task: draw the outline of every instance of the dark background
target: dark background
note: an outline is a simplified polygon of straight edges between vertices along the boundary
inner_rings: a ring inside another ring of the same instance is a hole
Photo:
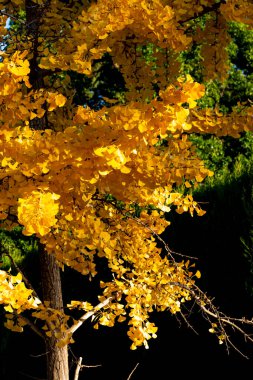
[[[89,321],[80,328],[74,337],[76,341],[70,348],[70,357],[71,379],[73,379],[77,358],[82,355],[84,365],[102,365],[95,368],[83,368],[78,379],[93,380],[101,379],[120,380],[127,380],[135,365],[139,363],[130,380],[170,379],[175,376],[180,379],[184,377],[202,379],[208,377],[227,378],[238,374],[242,380],[253,367],[253,344],[248,344],[236,333],[232,331],[230,335],[233,342],[242,353],[249,356],[248,361],[231,347],[228,354],[225,344],[219,346],[217,336],[208,332],[209,326],[199,310],[195,308],[188,320],[198,333],[198,335],[183,321],[167,313],[154,313],[152,319],[158,326],[158,338],[150,340],[150,349],[139,348],[135,351],[130,350],[130,341],[127,336],[127,325],[123,323],[112,328],[104,327],[95,330]],[[243,255],[240,238],[249,227],[246,213],[242,207],[233,207],[234,203],[238,205],[241,199],[240,191],[227,186],[222,198],[216,188],[201,198],[206,202],[207,215],[191,218],[188,214],[178,215],[174,213],[170,216],[172,223],[164,236],[170,247],[176,251],[197,257],[196,266],[203,274],[198,282],[201,288],[214,298],[214,303],[223,311],[229,315],[239,317],[246,316],[250,318],[253,314],[253,300],[246,288],[246,282],[251,277],[249,264]],[[2,328],[1,335],[1,380],[21,380],[45,378],[45,360],[43,343],[34,334],[27,329],[25,334],[12,333]],[[73,276],[71,272],[65,271],[64,283],[65,293],[70,297],[73,290],[82,292],[83,277]],[[92,291],[91,282],[86,288],[87,294],[96,293],[96,286]]]

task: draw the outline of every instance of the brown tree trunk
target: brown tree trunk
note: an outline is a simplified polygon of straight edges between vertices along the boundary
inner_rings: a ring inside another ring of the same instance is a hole
[[[63,310],[62,289],[61,285],[60,270],[57,264],[53,255],[49,255],[47,252],[43,251],[41,254],[40,262],[41,266],[41,279],[43,295],[43,301],[50,301],[50,307],[56,309]],[[57,347],[57,339],[53,336],[51,337],[47,337],[45,341],[46,346],[47,362],[47,380],[69,380],[68,357],[68,349],[67,345],[63,347]]]
[[[30,69],[29,80],[34,90],[38,90],[44,87],[43,78],[43,73],[38,64],[39,29],[42,21],[44,12],[50,5],[51,0],[46,0],[42,5],[32,0],[25,0],[26,18],[26,34],[29,36],[32,43],[32,56],[30,60]],[[63,310],[62,288],[61,283],[60,270],[53,255],[48,254],[41,244],[40,249],[41,281],[43,296],[43,301],[48,301],[51,307],[55,309]],[[69,380],[68,355],[68,347],[57,347],[57,340],[53,334],[52,337],[45,338],[47,361],[47,380]],[[47,121],[47,111],[42,118],[35,118],[30,121],[30,127],[36,130],[44,130],[48,128]]]

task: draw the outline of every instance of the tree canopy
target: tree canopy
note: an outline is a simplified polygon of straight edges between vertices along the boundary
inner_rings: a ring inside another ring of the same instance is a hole
[[[164,215],[174,208],[180,214],[185,212],[202,217],[205,212],[194,199],[190,191],[213,173],[196,154],[196,150],[189,137],[191,133],[238,137],[240,133],[252,130],[253,109],[249,100],[242,97],[228,109],[218,102],[210,103],[203,101],[206,86],[195,81],[194,77],[203,82],[224,83],[240,62],[231,63],[228,59],[229,31],[235,22],[241,25],[235,33],[242,33],[253,25],[253,4],[248,1],[227,1],[127,0],[123,1],[1,0],[0,5],[1,20],[0,105],[0,178],[1,182],[0,215],[2,228],[9,229],[21,224],[23,235],[37,237],[40,251],[43,295],[35,291],[13,260],[14,274],[1,269],[0,301],[7,313],[6,328],[21,332],[26,324],[47,341],[55,351],[73,342],[73,333],[89,318],[93,316],[95,329],[101,325],[112,326],[117,322],[128,322],[132,350],[143,344],[148,349],[148,339],[156,337],[157,327],[148,319],[154,310],[183,315],[182,304],[193,299],[211,324],[210,331],[217,334],[219,342],[233,345],[226,328],[232,327],[251,339],[239,324],[252,323],[244,319],[232,319],[221,313],[196,283],[201,273],[188,258],[173,253],[160,236],[169,224]],[[85,299],[71,300],[64,306],[62,302],[59,267],[63,270],[66,265],[92,280],[99,276],[101,289],[97,304],[93,305]],[[199,72],[186,73],[184,56],[192,53],[199,61]],[[109,65],[111,74],[104,77],[104,82],[110,89],[99,91],[94,79],[102,66],[105,71]],[[49,369],[48,379],[68,379],[66,367],[61,371]],[[2,254],[12,257],[11,247],[1,243]],[[101,262],[109,269],[100,273]]]

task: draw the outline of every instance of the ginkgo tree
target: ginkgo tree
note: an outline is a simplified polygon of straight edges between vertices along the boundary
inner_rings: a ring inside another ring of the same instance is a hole
[[[245,23],[250,28],[253,23],[253,5],[250,1],[180,0],[100,0],[96,1],[46,0],[0,0],[1,23],[0,102],[0,216],[2,228],[11,229],[18,224],[23,226],[23,235],[35,235],[39,241],[41,274],[43,294],[39,296],[13,261],[14,273],[0,271],[0,301],[6,312],[6,328],[20,332],[27,326],[45,340],[47,356],[47,379],[52,380],[67,380],[69,376],[67,346],[75,341],[73,335],[89,317],[96,316],[94,327],[109,326],[126,321],[132,350],[143,344],[148,349],[148,340],[156,337],[157,327],[148,319],[153,310],[182,314],[181,305],[193,299],[210,323],[209,330],[217,334],[219,342],[233,345],[226,328],[232,327],[242,333],[248,340],[253,340],[242,325],[251,325],[251,320],[230,318],[220,312],[196,283],[201,274],[190,261],[174,254],[160,236],[169,224],[164,217],[174,207],[178,213],[188,212],[192,215],[202,216],[205,212],[193,198],[189,190],[213,174],[197,156],[187,136],[193,132],[239,137],[241,132],[252,130],[253,108],[248,104],[239,104],[226,116],[218,109],[200,109],[197,101],[205,94],[205,87],[180,72],[180,54],[191,48],[193,42],[201,47],[204,80],[225,80],[229,69],[226,47],[229,42],[228,23],[232,21]],[[72,72],[92,78],[93,63],[110,55],[114,67],[123,77],[125,92],[112,99],[106,98],[101,106],[93,109],[86,104],[76,105]],[[97,275],[96,263],[99,258],[105,258],[111,275],[109,279],[100,278],[101,291],[98,295],[98,304],[92,305],[84,299],[73,300],[67,305],[62,305],[61,272],[66,265],[92,280]],[[2,253],[11,257],[11,252],[2,247]]]

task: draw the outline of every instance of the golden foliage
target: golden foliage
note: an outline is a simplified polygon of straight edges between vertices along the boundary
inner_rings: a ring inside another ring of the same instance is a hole
[[[54,216],[58,213],[59,207],[55,200],[59,200],[60,196],[53,193],[47,192],[31,191],[33,192],[24,198],[19,198],[18,215],[18,219],[21,224],[25,226],[23,233],[25,235],[31,235],[36,233],[41,236],[43,236],[50,232],[50,228],[56,224],[57,220]]]
[[[206,77],[224,79],[227,73],[226,52],[225,48],[228,43],[227,21],[243,21],[251,27],[253,8],[250,2],[230,0],[221,5],[212,0],[185,1],[173,0],[99,0],[95,2],[71,2],[71,7],[59,0],[48,2],[38,0],[33,2],[43,22],[31,22],[20,20],[21,29],[9,36],[9,43],[2,55],[0,66],[0,216],[3,226],[10,228],[14,215],[24,228],[23,233],[27,235],[35,234],[50,254],[54,255],[61,266],[67,265],[92,279],[96,274],[95,257],[105,257],[111,272],[111,281],[100,284],[104,292],[99,298],[102,303],[110,296],[113,300],[98,312],[96,327],[100,324],[110,326],[129,318],[129,335],[133,349],[143,344],[148,348],[148,339],[156,337],[157,327],[149,321],[149,314],[155,309],[161,311],[167,310],[173,314],[181,312],[181,304],[193,298],[195,278],[200,278],[200,272],[193,273],[189,262],[177,262],[171,253],[162,254],[156,240],[169,224],[163,216],[174,207],[178,213],[189,212],[200,216],[205,213],[189,193],[179,190],[196,186],[212,174],[197,157],[187,135],[191,132],[238,136],[243,131],[252,129],[252,107],[241,113],[236,109],[226,117],[216,109],[199,110],[198,101],[205,93],[204,85],[194,82],[189,75],[180,77],[178,53],[190,47],[193,41],[202,43],[202,53]],[[68,344],[72,339],[68,329],[69,316],[47,304],[41,304],[25,286],[20,276],[12,276],[1,270],[0,275],[0,301],[8,312],[6,327],[20,332],[26,322],[19,316],[24,310],[35,309],[31,316],[43,322],[42,328],[48,336],[54,334],[60,345]],[[123,103],[107,99],[111,106],[96,110],[73,104],[74,92],[68,72],[72,71],[91,76],[93,62],[102,58],[105,53],[111,54],[113,63],[124,77],[126,89]],[[0,2],[0,11],[19,19],[21,10],[30,15],[24,0],[7,1]],[[86,301],[72,301],[68,306],[69,311],[75,308],[91,314],[99,311]],[[203,28],[191,33],[191,20],[205,13],[209,14]],[[144,57],[143,48],[149,44],[154,46],[150,61]],[[0,16],[1,34],[6,35],[6,16]],[[220,342],[224,341],[224,334],[219,332]],[[140,212],[136,218],[136,207]],[[202,308],[207,304],[199,302]]]

